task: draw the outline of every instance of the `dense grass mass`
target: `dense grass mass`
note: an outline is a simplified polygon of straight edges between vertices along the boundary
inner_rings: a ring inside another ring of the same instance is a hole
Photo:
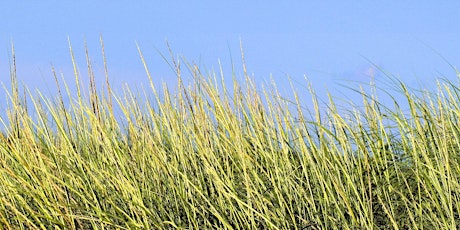
[[[60,96],[53,99],[40,94],[20,93],[16,77],[14,54],[11,73],[12,87],[5,91],[9,99],[8,116],[1,119],[5,127],[0,146],[0,229],[92,228],[99,229],[158,229],[169,228],[202,229],[457,229],[460,225],[460,123],[460,88],[451,82],[440,83],[437,93],[414,93],[396,79],[395,89],[401,94],[398,98],[408,105],[408,112],[399,107],[401,101],[386,106],[379,102],[375,93],[361,91],[363,106],[340,111],[332,98],[323,111],[312,89],[313,108],[303,108],[297,96],[292,100],[281,97],[274,86],[269,90],[257,90],[247,74],[244,83],[234,80],[231,86],[224,85],[224,74],[206,76],[194,65],[187,66],[194,77],[189,86],[183,83],[179,63],[172,61],[177,73],[177,86],[173,94],[166,86],[161,90],[155,85],[140,52],[151,86],[142,100],[127,88],[121,96],[113,93],[107,80],[104,90],[97,90],[88,57],[89,92],[81,92],[79,72],[75,66],[77,94],[69,103],[64,103],[62,92],[72,96],[71,90],[59,89]]]

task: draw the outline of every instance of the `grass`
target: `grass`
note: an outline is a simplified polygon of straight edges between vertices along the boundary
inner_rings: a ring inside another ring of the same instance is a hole
[[[127,87],[122,95],[114,93],[107,79],[104,91],[97,90],[89,56],[87,64],[90,81],[88,92],[83,91],[74,58],[77,97],[73,97],[68,87],[60,90],[58,78],[54,75],[60,96],[54,99],[26,90],[20,92],[16,77],[14,50],[11,74],[11,89],[4,90],[9,99],[8,116],[1,119],[5,130],[0,143],[0,229],[46,229],[50,228],[81,229],[161,229],[166,228],[195,229],[457,229],[460,224],[460,154],[460,88],[451,82],[439,83],[438,92],[418,93],[410,90],[404,83],[393,79],[395,90],[401,93],[391,106],[380,103],[375,92],[369,93],[356,89],[363,97],[362,107],[350,106],[344,111],[330,98],[325,112],[311,87],[313,108],[305,109],[297,96],[291,101],[281,96],[274,85],[270,90],[258,90],[246,72],[244,85],[234,79],[232,86],[225,85],[224,76],[206,76],[194,65],[187,66],[194,78],[188,86],[183,83],[180,64],[174,61],[178,85],[173,94],[168,87],[157,88],[139,49],[151,86],[142,100]],[[409,112],[404,112],[400,105],[402,99],[408,104]],[[63,97],[65,93],[73,99],[65,104]],[[121,111],[117,117],[115,109]]]

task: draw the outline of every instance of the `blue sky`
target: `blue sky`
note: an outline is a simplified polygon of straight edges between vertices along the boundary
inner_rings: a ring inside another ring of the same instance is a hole
[[[333,93],[337,84],[347,84],[353,80],[367,82],[372,68],[371,61],[415,87],[418,82],[430,85],[437,76],[456,80],[455,73],[443,57],[456,67],[460,62],[460,1],[243,1],[102,1],[84,1],[1,1],[0,6],[0,81],[8,83],[11,40],[15,44],[19,79],[29,86],[51,91],[55,88],[50,65],[61,71],[69,82],[73,82],[72,70],[67,39],[70,38],[81,72],[86,74],[83,43],[86,39],[96,72],[103,79],[99,40],[99,35],[103,36],[112,84],[120,86],[124,81],[133,86],[146,83],[146,78],[136,48],[135,41],[142,48],[154,77],[160,81],[173,82],[173,74],[156,50],[167,55],[166,40],[170,43],[174,53],[196,63],[205,68],[218,70],[218,59],[222,64],[228,77],[231,73],[230,63],[232,59],[241,75],[240,39],[243,45],[249,73],[259,82],[268,82],[271,76],[280,87],[289,92],[286,76],[303,83],[305,74],[320,92],[327,88]]]

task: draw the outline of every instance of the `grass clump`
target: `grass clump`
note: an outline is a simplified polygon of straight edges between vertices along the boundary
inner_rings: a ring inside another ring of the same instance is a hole
[[[359,91],[363,97],[363,106],[341,111],[331,97],[326,111],[322,110],[312,89],[313,109],[303,109],[297,94],[292,102],[282,97],[275,89],[258,91],[248,76],[243,85],[234,79],[232,87],[225,85],[224,76],[204,76],[194,64],[188,66],[193,78],[190,85],[183,84],[180,63],[174,62],[178,84],[174,94],[165,86],[159,94],[140,52],[151,86],[143,100],[127,87],[122,95],[114,93],[107,82],[104,92],[98,91],[88,55],[89,96],[85,97],[80,88],[79,74],[74,61],[78,96],[66,104],[60,88],[58,98],[53,99],[27,91],[21,97],[16,80],[14,54],[11,74],[12,86],[7,92],[10,106],[7,117],[1,120],[5,127],[0,143],[0,227],[6,229],[88,228],[103,229],[160,229],[164,228],[221,229],[455,229],[459,227],[460,164],[459,88],[451,82],[440,83],[437,94],[417,94],[409,90],[403,83],[396,81],[396,87],[403,97],[395,99],[391,108],[379,103],[376,94]],[[399,107],[401,99],[408,103],[409,113]],[[66,87],[68,97],[72,95]]]

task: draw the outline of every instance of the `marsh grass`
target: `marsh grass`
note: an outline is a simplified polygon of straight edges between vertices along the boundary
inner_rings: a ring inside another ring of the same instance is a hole
[[[50,228],[85,229],[161,229],[165,228],[198,229],[457,229],[460,223],[459,153],[460,149],[459,107],[460,89],[451,82],[440,83],[436,93],[415,94],[401,82],[394,80],[400,95],[391,95],[395,98],[393,106],[379,103],[376,92],[370,94],[357,90],[362,96],[362,107],[351,106],[341,110],[330,96],[326,111],[321,109],[316,95],[311,87],[313,108],[304,109],[296,92],[293,100],[287,100],[278,93],[274,84],[267,90],[258,90],[244,68],[245,80],[242,85],[233,77],[233,85],[225,85],[224,75],[204,76],[194,64],[186,66],[193,75],[192,84],[183,85],[180,62],[173,61],[178,84],[174,94],[168,87],[158,88],[139,50],[151,86],[142,100],[127,87],[121,96],[113,92],[107,79],[104,91],[98,91],[87,50],[87,67],[90,83],[86,97],[80,86],[81,78],[71,50],[78,96],[66,104],[62,94],[73,97],[68,87],[60,88],[60,79],[54,74],[60,97],[54,99],[26,90],[21,96],[16,77],[14,53],[11,74],[11,88],[5,91],[10,105],[7,117],[1,119],[5,129],[0,144],[0,228],[5,229],[46,229]],[[408,103],[409,113],[399,107],[401,99]],[[108,79],[103,45],[101,41],[105,72]],[[115,115],[114,109],[121,111],[119,116]]]

